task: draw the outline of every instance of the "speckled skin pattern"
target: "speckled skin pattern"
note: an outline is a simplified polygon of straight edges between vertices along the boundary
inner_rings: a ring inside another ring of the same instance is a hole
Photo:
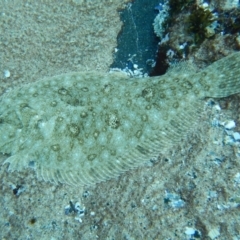
[[[138,166],[151,158],[170,148],[183,139],[189,131],[193,130],[204,105],[202,99],[206,97],[224,97],[239,92],[240,88],[240,53],[235,53],[218,61],[197,74],[186,64],[179,65],[163,76],[159,77],[136,79],[127,77],[117,74],[103,74],[95,72],[70,73],[41,80],[14,90],[4,94],[0,100],[0,152],[9,156],[4,163],[9,163],[9,171],[20,170],[25,167],[31,166],[35,168],[38,175],[47,181],[60,182],[76,185],[92,184],[115,177],[125,171]]]

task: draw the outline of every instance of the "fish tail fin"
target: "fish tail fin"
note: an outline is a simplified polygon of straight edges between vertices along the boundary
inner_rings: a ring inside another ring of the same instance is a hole
[[[197,81],[201,86],[203,90],[201,95],[204,97],[225,97],[230,95],[235,94],[240,92],[240,52],[236,52],[228,56],[217,61],[197,74]]]

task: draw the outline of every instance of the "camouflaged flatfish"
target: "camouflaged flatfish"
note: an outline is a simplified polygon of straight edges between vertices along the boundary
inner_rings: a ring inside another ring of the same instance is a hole
[[[8,157],[4,162],[9,164],[9,171],[21,170],[30,165],[34,164],[37,174],[47,181],[67,183],[77,185],[92,184],[118,176],[123,172],[138,166],[151,158],[167,150],[184,138],[189,131],[193,130],[203,107],[203,98],[208,97],[223,97],[240,92],[240,53],[235,53],[214,63],[205,69],[197,73],[186,67],[176,67],[163,76],[157,77],[137,79],[124,77],[117,74],[107,74],[84,72],[64,74],[39,81],[5,93],[0,100],[0,152]]]

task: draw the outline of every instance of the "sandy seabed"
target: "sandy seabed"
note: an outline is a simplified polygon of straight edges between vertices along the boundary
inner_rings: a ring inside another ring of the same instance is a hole
[[[8,173],[6,165],[0,167],[0,239],[16,239],[20,240],[45,239],[117,239],[191,239],[240,239],[240,226],[239,204],[240,188],[238,145],[227,141],[228,136],[224,128],[213,124],[214,120],[225,121],[231,119],[238,123],[239,113],[239,96],[220,101],[220,106],[227,106],[220,111],[216,111],[214,107],[204,111],[197,130],[178,146],[170,151],[165,155],[160,155],[157,159],[153,159],[138,169],[129,172],[116,179],[89,187],[77,188],[66,185],[54,185],[37,179],[33,170],[27,169],[23,172]],[[107,71],[113,60],[112,53],[116,46],[117,36],[122,26],[117,9],[124,7],[125,0],[101,1],[19,1],[0,1],[0,30],[1,34],[0,43],[0,93],[7,91],[11,88],[35,81],[44,77],[72,71],[89,71],[94,70]],[[78,211],[67,212],[65,208],[71,202],[74,206],[78,201],[84,213],[79,215]],[[239,130],[238,124],[235,130]],[[1,156],[2,162],[5,156]]]

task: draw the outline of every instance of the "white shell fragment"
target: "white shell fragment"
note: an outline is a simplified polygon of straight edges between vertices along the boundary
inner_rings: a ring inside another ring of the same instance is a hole
[[[220,236],[219,228],[214,228],[210,230],[208,234],[208,236],[211,238],[209,239],[213,239],[211,240],[215,239]]]
[[[229,121],[225,123],[224,124],[225,129],[229,130],[235,128],[236,126],[235,122],[232,120]]]
[[[233,137],[235,141],[239,141],[240,139],[240,133],[236,132],[234,132],[233,135]]]
[[[193,235],[195,233],[195,229],[188,227],[186,227],[185,234],[188,235]]]
[[[218,111],[221,111],[221,108],[218,104],[213,107]]]
[[[9,78],[10,76],[11,75],[9,70],[4,70],[4,76],[5,78]]]

